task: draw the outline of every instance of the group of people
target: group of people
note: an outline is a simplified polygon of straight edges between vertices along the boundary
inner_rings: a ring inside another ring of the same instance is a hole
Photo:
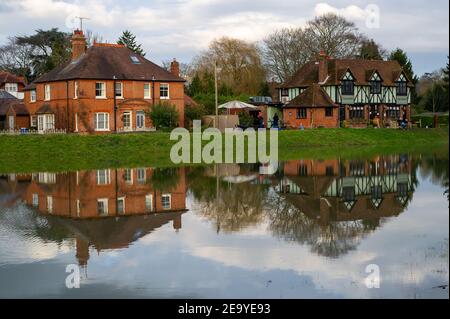
[[[397,120],[398,124],[401,129],[407,129],[408,127],[408,123],[407,112],[405,111],[403,111],[402,117]],[[381,123],[379,115],[378,114],[374,117],[373,121],[373,125],[377,128],[381,128]]]
[[[257,122],[258,128],[265,128],[264,119],[262,113],[263,112],[259,112],[257,118]],[[271,128],[279,128],[279,117],[277,113],[274,114],[272,121]]]

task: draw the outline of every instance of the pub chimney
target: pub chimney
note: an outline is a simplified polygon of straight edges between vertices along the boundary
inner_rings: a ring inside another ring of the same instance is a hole
[[[170,65],[170,72],[176,76],[179,77],[180,75],[180,71],[179,62],[177,62],[175,58],[174,58]]]

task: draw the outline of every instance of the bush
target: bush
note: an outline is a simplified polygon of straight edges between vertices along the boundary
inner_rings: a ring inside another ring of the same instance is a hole
[[[201,120],[203,116],[207,115],[206,109],[203,105],[191,106],[190,105],[185,107],[185,123],[187,128],[192,126],[193,121],[196,120]]]
[[[422,116],[418,115],[416,116],[412,116],[411,119],[414,122],[421,122],[421,126],[422,128],[429,127],[429,128],[434,127],[434,116]],[[438,116],[438,121],[439,125],[444,126],[448,126],[449,124],[449,116],[447,115],[440,115],[442,116]]]
[[[239,116],[239,125],[245,127],[250,127],[254,125],[254,119],[251,115],[246,112],[240,112],[238,116]]]
[[[151,106],[148,114],[152,121],[155,127],[160,130],[170,130],[178,126],[179,115],[177,110],[175,106],[167,102],[162,102]]]

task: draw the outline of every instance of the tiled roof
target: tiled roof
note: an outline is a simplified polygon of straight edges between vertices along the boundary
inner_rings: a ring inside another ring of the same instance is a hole
[[[153,76],[156,81],[181,82],[185,80],[173,74],[141,56],[136,54],[128,48],[121,46],[115,46],[95,45],[90,48],[79,58],[56,68],[37,79],[35,83],[49,82],[78,79],[112,79],[115,77],[119,80],[134,80],[151,81]]]
[[[335,104],[327,93],[323,89],[319,84],[313,84],[304,91],[299,95],[288,103],[285,107],[289,108],[290,107],[325,107],[334,106]]]
[[[16,98],[8,93],[4,91],[0,91],[0,115],[4,116],[5,115],[6,115],[9,109],[12,108],[17,115],[28,115],[29,113],[23,101]]]
[[[0,84],[5,83],[19,83],[25,85],[26,83],[24,78],[16,75],[9,72],[4,71],[0,71]]]
[[[355,85],[368,85],[370,77],[374,72],[377,72],[383,80],[383,85],[388,86],[394,86],[399,77],[402,73],[403,69],[397,61],[366,60],[358,59],[328,59],[328,77],[324,85],[339,85],[342,78],[348,70],[350,71],[355,78]],[[306,87],[318,82],[319,65],[318,62],[313,61],[306,64],[296,72],[292,78],[279,87],[287,88],[294,87]],[[409,85],[412,86],[412,83],[409,79]]]

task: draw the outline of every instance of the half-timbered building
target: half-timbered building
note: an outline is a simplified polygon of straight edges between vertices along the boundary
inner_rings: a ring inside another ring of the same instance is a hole
[[[306,128],[325,127],[338,127],[343,124],[352,127],[364,127],[374,122],[383,127],[396,127],[399,120],[410,119],[410,107],[413,84],[397,61],[366,60],[360,59],[333,59],[321,53],[316,61],[311,61],[298,70],[290,80],[282,84],[278,89],[279,99],[284,103],[284,122],[289,127],[298,128],[299,123]],[[321,103],[314,103],[310,96],[319,96]],[[322,103],[328,101],[327,106]],[[304,93],[309,91],[309,95]]]

